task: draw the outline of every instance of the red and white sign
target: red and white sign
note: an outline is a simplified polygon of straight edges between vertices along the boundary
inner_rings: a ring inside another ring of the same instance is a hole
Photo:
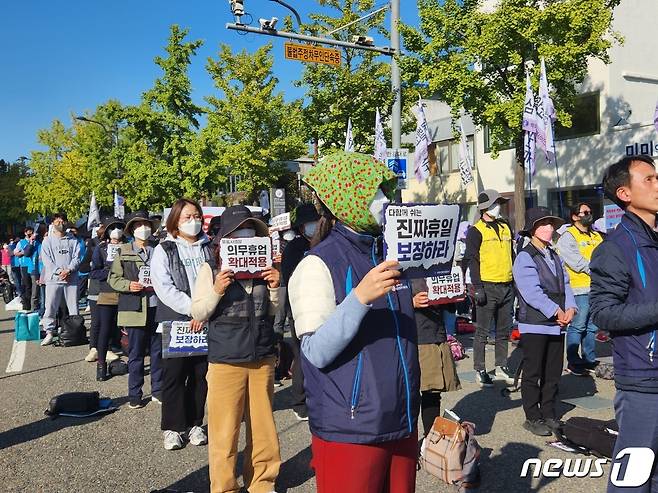
[[[256,237],[252,238],[237,238],[233,239],[225,238],[220,241],[220,251],[221,269],[231,269],[235,274],[237,279],[257,278],[261,277],[260,273],[272,266],[272,246],[270,237]]]
[[[443,304],[458,302],[464,300],[466,296],[465,287],[462,270],[460,266],[453,266],[451,272],[433,277],[426,278],[426,282],[428,287],[428,296],[430,305]]]

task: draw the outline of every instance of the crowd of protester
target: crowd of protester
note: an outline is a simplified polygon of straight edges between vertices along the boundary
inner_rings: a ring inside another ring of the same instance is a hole
[[[23,238],[13,238],[2,245],[2,265],[26,309],[42,314],[43,346],[52,345],[63,317],[77,314],[83,298],[91,317],[88,362],[96,362],[96,379],[101,383],[109,378],[108,363],[127,355],[129,408],[144,407],[145,357],[149,357],[151,401],[160,404],[164,449],[171,450],[208,444],[212,492],[239,491],[236,474],[239,431],[243,420],[247,429],[243,473],[246,488],[253,493],[273,492],[281,461],[272,403],[284,330],[290,329],[292,344],[292,409],[299,420],[308,421],[318,492],[410,492],[415,490],[419,416],[426,436],[440,410],[441,393],[461,389],[447,338],[455,334],[458,313],[474,321],[473,364],[479,386],[492,388],[494,379],[512,385],[516,370],[508,365],[510,332],[516,324],[523,352],[521,386],[526,431],[548,437],[559,424],[555,407],[566,345],[566,371],[581,377],[596,368],[595,341],[613,339],[616,388],[615,410],[620,432],[615,451],[631,446],[658,447],[653,404],[658,404],[658,359],[656,353],[658,237],[655,224],[658,207],[658,182],[653,161],[647,156],[627,157],[608,168],[602,182],[605,195],[626,211],[619,226],[605,237],[589,203],[573,204],[566,222],[544,207],[531,207],[517,236],[501,212],[507,200],[493,189],[478,194],[476,221],[460,225],[455,260],[464,272],[469,292],[466,304],[431,306],[424,280],[404,281],[397,261],[383,261],[381,235],[384,206],[393,199],[397,178],[385,165],[360,154],[337,152],[310,171],[304,179],[316,196],[316,204],[301,204],[291,213],[291,228],[281,234],[284,247],[273,266],[254,279],[236,279],[233,271],[222,264],[218,249],[222,239],[270,236],[268,225],[245,206],[230,206],[203,231],[203,210],[197,202],[182,198],[174,203],[163,227],[159,217],[140,210],[123,219],[109,217],[83,239],[64,214],[54,214],[49,226],[25,227]],[[162,328],[176,321],[189,322],[193,332],[207,330],[208,354],[176,358],[162,358]],[[495,345],[493,370],[487,369],[484,349],[489,340]],[[150,268],[151,285],[141,284],[143,268]],[[207,431],[202,427],[207,404]]]

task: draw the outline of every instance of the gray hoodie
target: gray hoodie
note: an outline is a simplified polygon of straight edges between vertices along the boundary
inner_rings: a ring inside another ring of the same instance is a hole
[[[78,270],[80,262],[80,246],[77,239],[69,235],[59,237],[54,234],[50,234],[42,243],[41,252],[41,256],[44,266],[44,277],[46,284],[77,284],[78,280]],[[67,280],[63,281],[59,279],[59,273],[62,269],[71,271]]]

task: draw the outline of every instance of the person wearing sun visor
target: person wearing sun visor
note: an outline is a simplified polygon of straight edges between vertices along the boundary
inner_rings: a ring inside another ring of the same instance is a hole
[[[322,216],[310,250],[294,271],[288,285],[289,295],[297,335],[301,338],[301,354],[316,481],[318,493],[411,492],[415,489],[417,449],[417,419],[419,411],[419,372],[413,302],[408,282],[400,282],[399,264],[395,261],[383,261],[381,238],[384,206],[392,199],[397,178],[386,166],[370,156],[357,153],[336,152],[323,160],[304,177],[305,181],[315,192],[322,207]]]
[[[494,322],[496,331],[495,354],[495,377],[511,385],[515,380],[507,367],[508,345],[509,334],[512,324],[512,317],[514,298],[514,289],[512,279],[513,250],[511,228],[503,218],[501,212],[501,205],[508,201],[495,190],[487,189],[478,194],[478,209],[481,217],[468,231],[466,238],[466,249],[462,263],[462,270],[470,269],[470,275],[474,291],[473,296],[475,302],[476,328],[473,344],[473,352],[474,368],[477,374],[478,384],[483,387],[492,387],[493,383],[485,364],[485,348],[488,334]]]

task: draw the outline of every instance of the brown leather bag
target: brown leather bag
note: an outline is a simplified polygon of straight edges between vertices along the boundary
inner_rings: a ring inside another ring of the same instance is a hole
[[[429,434],[425,439],[421,451],[420,464],[427,472],[449,484],[456,484],[461,483],[461,487],[468,488],[475,487],[479,482],[479,446],[473,437],[475,428],[474,424],[465,422],[461,423],[439,416],[435,420]],[[471,448],[467,455],[467,447]]]

